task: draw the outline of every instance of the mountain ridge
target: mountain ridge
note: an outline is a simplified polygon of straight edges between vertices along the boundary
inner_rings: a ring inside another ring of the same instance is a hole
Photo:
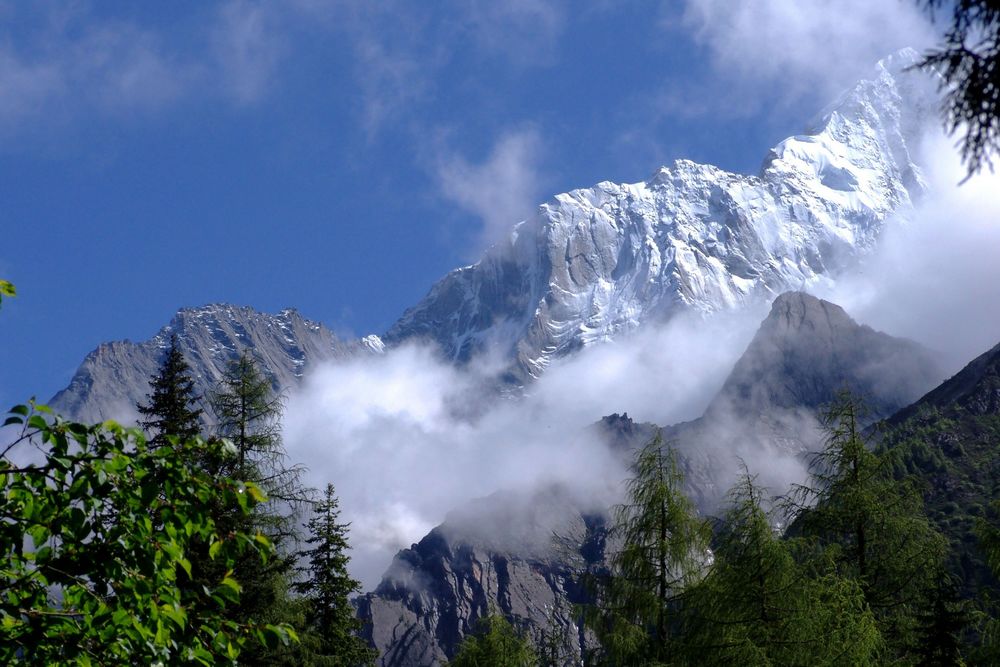
[[[150,377],[154,377],[172,334],[177,336],[180,350],[190,367],[196,396],[203,397],[213,390],[230,362],[245,350],[250,351],[277,393],[281,394],[297,385],[308,368],[323,361],[383,352],[383,345],[377,335],[344,342],[323,325],[304,318],[292,307],[275,314],[263,313],[252,308],[222,304],[209,304],[204,306],[180,309],[153,337],[141,342],[126,340],[103,343],[87,355],[67,387],[53,396],[49,403],[53,409],[75,419],[94,422],[110,418],[126,421],[135,420],[137,403],[146,403]]]

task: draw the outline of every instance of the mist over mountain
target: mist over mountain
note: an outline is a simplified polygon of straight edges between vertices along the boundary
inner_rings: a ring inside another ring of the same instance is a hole
[[[495,609],[518,621],[538,643],[552,628],[566,643],[568,656],[582,656],[592,639],[579,625],[573,607],[590,599],[580,583],[585,573],[604,564],[607,514],[618,492],[581,486],[545,485],[533,489],[502,493],[463,505],[418,543],[398,553],[378,587],[361,601],[361,614],[370,624],[367,635],[383,656],[381,665],[396,667],[431,664],[453,654],[463,637],[475,630],[475,620]],[[686,476],[686,491],[706,516],[716,514],[744,466],[775,494],[806,478],[806,453],[821,448],[820,412],[844,389],[868,398],[873,420],[887,417],[916,399],[942,379],[942,372],[928,351],[912,341],[896,338],[856,323],[839,306],[796,291],[776,297],[769,314],[703,415],[694,421],[662,427],[663,436],[677,451]],[[610,415],[591,429],[624,461],[656,434],[656,424],[637,423],[625,415]],[[573,456],[573,442],[562,444],[567,456]]]
[[[578,577],[604,559],[603,521],[619,493],[628,449],[647,441],[659,423],[680,453],[690,493],[704,513],[714,512],[744,464],[776,493],[805,477],[804,454],[819,444],[818,411],[844,388],[865,396],[878,420],[910,404],[944,377],[935,352],[854,322],[841,307],[807,293],[828,293],[876,259],[886,231],[902,231],[932,192],[921,157],[927,123],[933,121],[937,96],[933,78],[909,68],[917,54],[905,50],[886,59],[810,124],[806,133],[783,140],[765,156],[759,175],[745,176],[682,160],[638,184],[604,184],[555,196],[474,264],[447,274],[384,334],[347,342],[289,310],[273,316],[224,304],[183,311],[149,342],[105,344],[89,355],[68,388],[52,399],[57,409],[79,419],[124,418],[142,401],[170,335],[176,332],[201,394],[211,389],[228,361],[245,348],[289,399],[284,434],[290,453],[308,465],[313,484],[334,480],[353,528],[354,572],[374,591],[359,603],[384,665],[425,665],[449,657],[479,618],[494,609],[514,618],[537,639],[552,622],[578,654],[590,640],[575,622],[571,605],[585,599]],[[570,536],[575,545],[559,551],[548,539],[553,531]]]

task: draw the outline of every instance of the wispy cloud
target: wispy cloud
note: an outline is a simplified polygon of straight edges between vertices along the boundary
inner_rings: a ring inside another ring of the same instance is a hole
[[[1000,187],[1000,174],[981,174],[962,185],[957,184],[967,175],[952,142],[937,128],[923,140],[922,164],[926,165],[931,191],[906,223],[897,219],[887,226],[876,252],[855,272],[839,281],[828,295],[866,323],[897,335],[909,336],[942,353],[954,371],[1000,341],[1000,267],[996,252],[1000,245],[1000,202],[995,195]]]
[[[828,98],[866,73],[877,60],[902,47],[923,48],[934,39],[933,27],[916,3],[901,0],[760,0],[735,2],[731,0],[687,0],[680,15],[669,16],[666,22],[669,27],[690,32],[696,42],[705,48],[716,70],[738,88],[731,92],[743,96],[754,88],[767,87],[760,92],[770,97],[786,98],[807,95]]]
[[[447,153],[439,156],[436,168],[438,183],[443,196],[477,218],[481,225],[477,240],[476,252],[508,235],[515,224],[526,217],[537,203],[541,187],[540,165],[542,141],[536,130],[530,128],[511,131],[499,137],[488,156],[481,162],[475,163],[459,153]]]
[[[95,115],[114,116],[162,112],[185,100],[220,98],[242,105],[258,101],[273,89],[274,75],[280,63],[288,24],[273,6],[241,0],[233,0],[191,22],[200,27],[186,31],[184,23],[168,27],[98,15],[86,2],[64,9],[45,4],[15,8],[0,32],[0,130],[9,132],[55,125]]]
[[[285,34],[274,6],[246,0],[234,0],[221,7],[211,33],[211,43],[221,71],[221,78],[232,98],[238,103],[245,104],[257,101],[269,91],[278,66],[285,51]]]

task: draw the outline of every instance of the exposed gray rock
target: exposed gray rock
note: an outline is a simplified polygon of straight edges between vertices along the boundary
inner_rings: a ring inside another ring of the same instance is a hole
[[[451,514],[445,522],[412,547],[399,553],[377,589],[359,600],[360,615],[366,622],[366,635],[381,655],[379,664],[385,667],[408,667],[438,665],[453,656],[462,640],[476,629],[478,620],[492,613],[501,613],[539,646],[545,636],[559,638],[562,665],[580,664],[582,652],[593,645],[592,636],[582,629],[573,605],[591,600],[581,582],[582,575],[603,562],[604,513],[591,511],[584,500],[573,496],[564,489],[555,487],[527,495],[509,492],[495,494]]]
[[[119,341],[102,344],[86,357],[67,388],[56,394],[49,403],[59,414],[89,423],[111,418],[126,422],[135,421],[137,403],[147,401],[150,378],[156,373],[171,336],[176,333],[184,358],[191,367],[197,395],[204,396],[215,387],[230,362],[245,350],[249,350],[278,393],[294,387],[311,366],[326,360],[380,352],[382,341],[373,336],[356,341],[343,341],[322,325],[305,319],[294,309],[284,310],[275,315],[262,313],[248,307],[214,304],[197,308],[183,309],[151,339],[143,342]]]
[[[665,433],[682,454],[691,493],[703,512],[715,512],[744,465],[777,493],[783,492],[789,482],[801,481],[805,453],[819,449],[823,436],[819,419],[823,409],[844,389],[861,398],[868,412],[864,423],[877,421],[911,403],[943,379],[944,373],[929,351],[913,341],[894,337],[855,322],[841,307],[801,292],[788,292],[775,299],[770,312],[702,418],[666,428]]]

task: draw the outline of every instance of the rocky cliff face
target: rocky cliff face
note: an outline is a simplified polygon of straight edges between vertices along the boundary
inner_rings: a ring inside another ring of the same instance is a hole
[[[373,336],[356,341],[343,341],[322,325],[306,320],[295,310],[285,310],[275,315],[261,313],[250,308],[219,304],[182,310],[151,339],[140,343],[121,341],[103,344],[87,356],[68,386],[51,399],[50,404],[58,413],[83,421],[92,422],[113,418],[128,422],[134,420],[136,403],[146,402],[150,378],[156,373],[171,336],[176,334],[185,359],[191,368],[197,394],[203,396],[214,388],[230,362],[245,350],[249,350],[271,381],[276,391],[281,392],[295,386],[309,367],[321,361],[382,351],[381,341]]]
[[[784,140],[769,152],[759,175],[746,176],[683,160],[661,169],[645,182],[632,184],[605,183],[560,195],[540,207],[536,216],[516,225],[508,240],[491,248],[478,263],[452,272],[436,284],[422,301],[406,312],[384,337],[390,343],[416,338],[432,340],[449,357],[461,362],[488,348],[512,358],[515,377],[538,376],[551,359],[650,321],[666,318],[684,309],[711,313],[832,278],[872,248],[889,216],[904,213],[926,188],[915,156],[924,123],[936,113],[935,83],[924,74],[906,69],[918,55],[905,50],[879,63],[871,78],[860,82],[820,116],[807,133]]]
[[[476,620],[493,611],[505,614],[535,640],[553,629],[565,640],[566,664],[577,664],[589,641],[571,607],[588,599],[581,581],[585,573],[604,564],[607,507],[588,505],[577,496],[548,490],[534,495],[498,494],[461,510],[417,544],[397,556],[378,589],[362,599],[360,609],[373,644],[381,651],[383,667],[409,667],[438,664],[453,654],[462,638],[475,628]],[[911,341],[895,338],[854,322],[839,306],[799,292],[781,294],[703,418],[663,429],[666,438],[678,449],[689,492],[703,514],[715,514],[740,470],[740,459],[777,493],[789,482],[804,479],[803,453],[820,445],[817,411],[843,388],[868,397],[875,418],[885,417],[917,398],[943,376],[927,351]],[[656,435],[656,425],[636,423],[625,415],[611,415],[597,425],[609,446],[624,456]],[[553,541],[553,533],[567,539]]]
[[[421,541],[398,554],[377,590],[359,599],[360,616],[367,622],[365,633],[380,654],[381,666],[426,666],[444,664],[467,635],[475,632],[477,620],[494,613],[502,613],[537,644],[552,640],[560,646],[560,665],[577,665],[593,640],[581,626],[573,605],[591,601],[581,580],[583,573],[602,564],[604,555],[604,508],[586,509],[588,502],[554,486],[532,494],[498,493],[455,512]]]

